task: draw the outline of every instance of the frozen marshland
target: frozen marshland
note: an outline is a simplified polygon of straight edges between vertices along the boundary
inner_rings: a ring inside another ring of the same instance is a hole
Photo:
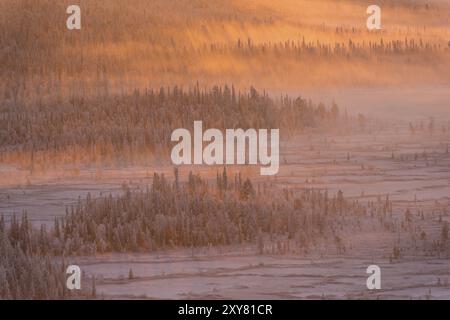
[[[342,190],[344,197],[364,203],[385,201],[387,196],[392,203],[390,224],[401,227],[382,227],[369,218],[353,221],[340,222],[340,246],[330,234],[315,241],[306,249],[297,250],[295,241],[283,238],[265,241],[262,253],[257,244],[206,247],[186,249],[165,249],[147,253],[113,253],[69,258],[70,262],[80,265],[85,277],[85,285],[90,287],[90,279],[95,278],[97,295],[104,298],[189,298],[251,298],[324,299],[366,298],[437,299],[450,298],[450,265],[448,248],[436,251],[433,244],[440,240],[443,223],[450,222],[450,175],[449,132],[448,127],[429,129],[429,120],[425,118],[422,128],[413,133],[408,125],[387,125],[367,133],[331,134],[307,133],[296,136],[282,143],[280,173],[275,177],[268,178],[272,188],[285,189],[295,192],[306,189],[328,190],[331,195]],[[135,167],[102,170],[101,176],[93,171],[83,171],[75,176],[67,173],[63,176],[57,174],[52,178],[28,177],[23,184],[6,183],[0,190],[0,210],[6,217],[26,211],[30,220],[36,225],[53,223],[54,217],[65,215],[65,208],[90,194],[94,197],[110,194],[117,195],[123,193],[124,184],[133,189],[141,189],[152,182],[152,171],[165,172],[169,177],[173,167],[163,165],[158,167]],[[371,292],[366,289],[366,268],[372,264],[380,265],[382,272],[382,291]],[[198,168],[203,176],[214,176],[210,169]],[[182,180],[190,168],[180,168]],[[407,209],[411,214],[407,227],[405,215]],[[265,179],[254,174],[253,181],[264,181]],[[18,173],[11,171],[4,171],[5,175]]]

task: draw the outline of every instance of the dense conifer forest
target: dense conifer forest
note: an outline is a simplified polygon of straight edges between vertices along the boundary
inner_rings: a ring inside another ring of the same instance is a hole
[[[1,160],[20,160],[32,166],[42,156],[48,161],[58,162],[58,157],[64,157],[65,161],[73,164],[79,161],[90,162],[111,158],[128,160],[139,154],[167,155],[171,143],[170,139],[172,131],[178,128],[192,128],[194,121],[201,119],[206,127],[223,129],[232,128],[280,128],[284,137],[307,128],[322,128],[335,126],[339,119],[339,108],[334,104],[328,108],[321,104],[316,104],[300,97],[293,99],[286,96],[274,99],[252,87],[248,92],[237,92],[232,86],[214,87],[210,90],[203,90],[196,86],[192,89],[186,90],[176,87],[157,90],[136,91],[130,94],[116,95],[100,94],[95,97],[75,96],[71,99],[51,102],[39,102],[31,104],[17,104],[12,101],[0,104],[0,140]]]

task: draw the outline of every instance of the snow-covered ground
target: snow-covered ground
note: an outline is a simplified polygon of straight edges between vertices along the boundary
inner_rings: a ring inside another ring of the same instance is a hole
[[[143,254],[135,255],[115,254],[107,256],[74,259],[89,277],[95,276],[97,293],[106,298],[125,298],[204,299],[208,298],[215,299],[345,299],[374,298],[393,299],[450,299],[450,273],[449,260],[432,258],[428,259],[419,259],[409,258],[396,263],[391,263],[386,259],[372,259],[370,252],[362,256],[353,255],[321,258],[317,257],[279,256],[255,255],[235,248],[232,252],[220,254],[197,254],[193,256],[188,252],[179,251],[165,254]],[[375,292],[367,290],[366,283],[367,278],[366,269],[371,264],[380,265],[382,289]],[[131,268],[134,277],[128,279]]]

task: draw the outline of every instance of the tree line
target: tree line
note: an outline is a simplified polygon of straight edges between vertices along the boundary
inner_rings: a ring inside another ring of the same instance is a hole
[[[202,120],[206,127],[223,129],[232,128],[280,128],[284,137],[307,128],[334,127],[339,121],[340,110],[334,103],[328,108],[321,103],[316,104],[300,97],[294,99],[283,95],[276,99],[253,88],[246,92],[236,91],[233,86],[215,86],[210,89],[202,89],[197,85],[187,90],[179,87],[165,88],[158,90],[136,90],[132,93],[115,95],[108,94],[107,88],[93,97],[74,95],[70,99],[35,102],[30,104],[9,102],[0,105],[0,161],[5,159],[10,155],[18,154],[22,156],[22,160],[32,165],[40,155],[62,155],[68,163],[76,163],[78,158],[83,157],[92,162],[106,158],[127,159],[140,154],[153,154],[160,155],[169,154],[170,138],[173,130],[179,128],[191,128],[195,120]]]

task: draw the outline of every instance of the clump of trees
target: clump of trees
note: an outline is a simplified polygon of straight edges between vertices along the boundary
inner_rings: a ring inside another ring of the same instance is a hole
[[[225,171],[222,175],[218,175],[215,186],[210,186],[206,181],[191,173],[186,184],[170,182],[162,175],[154,174],[153,185],[146,190],[134,191],[126,190],[122,196],[115,198],[110,196],[94,200],[89,197],[68,211],[67,216],[56,224],[53,232],[56,242],[62,244],[60,248],[65,254],[74,254],[117,251],[147,251],[181,247],[196,247],[250,243],[254,243],[261,232],[273,238],[284,237],[294,238],[300,234],[310,240],[326,233],[334,216],[340,214],[351,214],[360,211],[362,207],[348,203],[342,197],[328,198],[328,194],[318,191],[308,190],[295,197],[291,194],[266,200],[267,196],[259,186],[259,193],[248,178],[244,181],[237,175],[232,183]]]
[[[145,190],[132,190],[125,188],[123,195],[116,197],[109,196],[93,199],[88,195],[86,199],[67,209],[66,217],[56,219],[52,228],[48,231],[44,228],[38,231],[34,230],[25,219],[20,222],[13,219],[9,232],[12,241],[21,245],[23,249],[41,254],[62,255],[94,254],[100,252],[135,252],[187,247],[198,247],[252,243],[259,241],[261,236],[272,240],[283,238],[290,239],[299,247],[310,247],[319,237],[337,237],[339,233],[336,221],[343,223],[348,218],[366,215],[366,208],[357,202],[345,200],[341,192],[330,198],[327,192],[316,190],[305,190],[295,194],[291,191],[276,192],[263,183],[256,186],[248,179],[243,179],[239,173],[232,179],[225,170],[217,175],[215,183],[203,179],[199,176],[190,173],[187,182],[180,183],[177,171],[172,182],[163,175],[154,174],[152,185]]]

